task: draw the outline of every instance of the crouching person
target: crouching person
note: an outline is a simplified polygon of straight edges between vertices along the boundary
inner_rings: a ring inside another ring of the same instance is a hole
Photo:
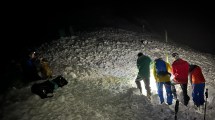
[[[192,85],[192,90],[193,88],[192,95],[193,101],[196,106],[199,107],[201,105],[203,105],[205,100],[204,99],[204,95],[205,83],[205,79],[202,72],[201,68],[197,65],[190,65],[189,72],[189,78]]]
[[[170,65],[163,60],[162,58],[159,58],[157,59],[153,62],[151,68],[152,66],[152,71],[155,79],[156,81],[158,95],[160,99],[160,101],[161,105],[164,101],[163,90],[163,86],[164,86],[166,90],[167,104],[170,105],[172,104],[173,98],[171,87],[170,77],[171,75],[168,70],[171,70]]]
[[[40,69],[40,74],[42,79],[47,79],[52,78],[52,71],[47,60],[45,58],[41,58],[40,61],[41,66]]]

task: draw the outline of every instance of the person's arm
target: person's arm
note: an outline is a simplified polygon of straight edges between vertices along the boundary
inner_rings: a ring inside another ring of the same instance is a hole
[[[157,81],[158,79],[155,68],[155,62],[153,60],[150,64],[150,69],[155,80]]]
[[[172,69],[169,63],[166,62],[167,71],[171,77],[172,74]]]
[[[192,86],[192,73],[189,73],[188,75],[188,79],[190,82]]]
[[[138,60],[137,59],[136,64],[137,68],[139,69],[140,68]]]
[[[189,65],[189,68],[188,79],[190,82],[192,86],[192,78],[193,72],[192,74],[193,70],[197,67],[194,65]]]
[[[170,80],[172,84],[176,84],[176,81],[173,79],[175,78],[174,71],[174,66],[173,63],[171,67],[170,65],[171,69],[170,68],[171,72],[171,75]]]

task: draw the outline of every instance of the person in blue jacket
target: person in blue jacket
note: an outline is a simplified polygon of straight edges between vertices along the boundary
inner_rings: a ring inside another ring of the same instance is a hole
[[[26,83],[37,80],[40,80],[41,78],[38,73],[37,67],[36,63],[37,65],[37,59],[36,52],[34,51],[30,51],[24,61],[23,66],[24,78],[24,82]]]

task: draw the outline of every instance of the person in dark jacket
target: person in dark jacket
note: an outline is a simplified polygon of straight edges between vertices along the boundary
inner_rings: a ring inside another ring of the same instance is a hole
[[[203,105],[205,100],[204,99],[204,95],[205,83],[205,79],[201,69],[200,66],[191,64],[189,70],[189,78],[192,85],[192,90],[193,88],[192,95],[193,101],[196,106],[199,107],[201,105]]]
[[[189,67],[189,63],[186,61],[180,58],[178,53],[173,53],[172,56],[175,60],[172,64],[172,75],[174,76],[173,78],[173,82],[176,84],[180,84],[181,88],[183,92],[183,95],[184,103],[182,103],[186,106],[188,105],[190,98],[188,95],[187,91],[188,79]]]
[[[139,54],[138,52],[137,67],[139,71],[135,81],[135,82],[137,86],[137,88],[139,88],[141,93],[142,93],[142,89],[140,81],[143,80],[144,82],[147,95],[147,96],[149,99],[151,95],[150,80],[150,64],[152,60],[151,59],[151,58],[145,55],[144,56],[142,52],[140,52]]]
[[[38,73],[37,67],[36,63],[37,65],[37,59],[38,61],[36,54],[35,56],[35,51],[31,51],[27,54],[29,55],[25,58],[23,65],[24,78],[24,82],[26,83],[37,80],[40,80],[41,78]]]

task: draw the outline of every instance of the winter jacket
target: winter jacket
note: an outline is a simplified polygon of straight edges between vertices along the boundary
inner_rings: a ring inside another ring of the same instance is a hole
[[[49,62],[43,61],[41,61],[41,71],[40,69],[42,76],[43,79],[51,78],[52,76],[52,71],[48,63]]]
[[[174,76],[174,82],[180,84],[187,84],[188,82],[188,80],[189,66],[188,62],[179,58],[180,59],[175,60],[172,65],[172,73]]]
[[[144,55],[140,57],[138,57],[137,62],[137,67],[139,71],[138,74],[141,76],[145,76],[143,77],[149,78],[150,76],[150,65],[151,61],[152,61],[150,57]]]
[[[155,64],[155,62],[153,62],[151,68],[152,68],[152,72],[154,77],[157,83],[158,82],[169,82],[170,80],[170,74],[165,75],[166,76],[159,76],[157,75],[155,67],[156,67]],[[166,63],[167,71],[170,73],[171,73],[171,68],[170,64],[165,62]]]
[[[23,65],[24,78],[27,82],[36,80],[40,80],[41,78],[38,74],[37,67],[35,65],[35,60],[33,59],[28,59],[24,61],[22,62],[24,62]]]
[[[206,82],[205,81],[205,79],[202,73],[202,71],[200,67],[196,65],[194,65],[190,67],[190,71],[189,76],[192,84],[198,84]]]

